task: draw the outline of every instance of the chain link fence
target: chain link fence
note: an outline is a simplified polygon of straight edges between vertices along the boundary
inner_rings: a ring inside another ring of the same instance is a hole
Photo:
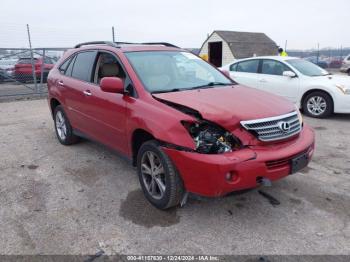
[[[50,70],[62,55],[67,48],[36,48],[32,49],[18,48],[0,48],[0,97],[6,97],[23,96],[34,95],[38,96],[47,94],[47,77]]]
[[[115,38],[114,31],[112,27],[101,26],[97,25],[86,30],[84,27],[73,27],[69,26],[53,27],[44,24],[30,26],[23,24],[4,22],[0,31],[0,101],[46,96],[47,92],[47,87],[46,82],[49,71],[68,48],[80,42],[85,42],[95,40],[111,40]],[[90,30],[94,30],[94,35],[92,40]]]

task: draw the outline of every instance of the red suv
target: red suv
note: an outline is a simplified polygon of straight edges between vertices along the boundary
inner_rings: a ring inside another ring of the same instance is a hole
[[[48,81],[49,95],[48,100],[53,116],[57,137],[61,144],[68,145],[75,143],[82,137],[98,141],[126,156],[137,168],[140,183],[146,198],[157,208],[165,209],[185,202],[189,192],[205,196],[221,196],[233,191],[251,188],[279,179],[296,172],[305,167],[310,160],[314,151],[314,131],[304,123],[297,107],[283,98],[236,84],[223,73],[203,60],[187,51],[166,43],[133,44],[105,42],[90,42],[81,44],[66,52],[49,74]]]
[[[20,58],[16,64],[15,63],[13,74],[16,81],[22,82],[33,81],[33,78],[32,61],[30,57],[28,58]],[[53,68],[54,64],[51,58],[45,57],[45,59],[41,58],[33,58],[34,67],[35,75],[39,83],[41,79],[41,74],[43,70],[43,80],[44,84],[47,80],[47,77],[50,70]]]

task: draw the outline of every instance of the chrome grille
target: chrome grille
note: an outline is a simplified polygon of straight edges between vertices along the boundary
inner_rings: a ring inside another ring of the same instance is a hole
[[[301,124],[299,120],[298,113],[295,111],[284,115],[268,118],[252,120],[245,121],[241,121],[241,125],[247,130],[252,132],[256,135],[259,140],[264,141],[273,141],[285,139],[294,135],[298,134],[301,130]]]

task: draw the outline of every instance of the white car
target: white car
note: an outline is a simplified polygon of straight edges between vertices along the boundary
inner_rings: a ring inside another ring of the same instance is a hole
[[[270,92],[277,95],[282,96],[293,102],[300,108],[302,108],[305,114],[314,117],[321,118],[326,117],[333,113],[350,113],[350,77],[337,75],[332,75],[325,70],[312,63],[302,59],[293,57],[267,56],[269,57],[254,57],[246,59],[237,60],[232,63],[221,68],[223,70],[229,71],[231,78],[240,84],[250,87]]]

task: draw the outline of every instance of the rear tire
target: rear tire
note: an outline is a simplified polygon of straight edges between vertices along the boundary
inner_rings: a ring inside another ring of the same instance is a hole
[[[62,106],[60,105],[59,105],[55,107],[54,112],[54,120],[56,135],[60,143],[64,145],[69,145],[77,143],[79,141],[79,137],[78,137],[73,134],[73,130],[70,124],[69,120],[64,111]]]
[[[303,112],[307,115],[311,117],[318,118],[325,118],[329,116],[333,113],[333,101],[331,97],[327,93],[320,91],[316,91],[309,94],[304,98],[302,106],[303,110]]]
[[[163,210],[178,205],[182,198],[184,192],[184,188],[182,180],[174,165],[171,160],[161,148],[158,142],[154,140],[150,140],[141,145],[140,149],[137,156],[137,169],[140,183],[145,196],[150,203],[159,209]]]

